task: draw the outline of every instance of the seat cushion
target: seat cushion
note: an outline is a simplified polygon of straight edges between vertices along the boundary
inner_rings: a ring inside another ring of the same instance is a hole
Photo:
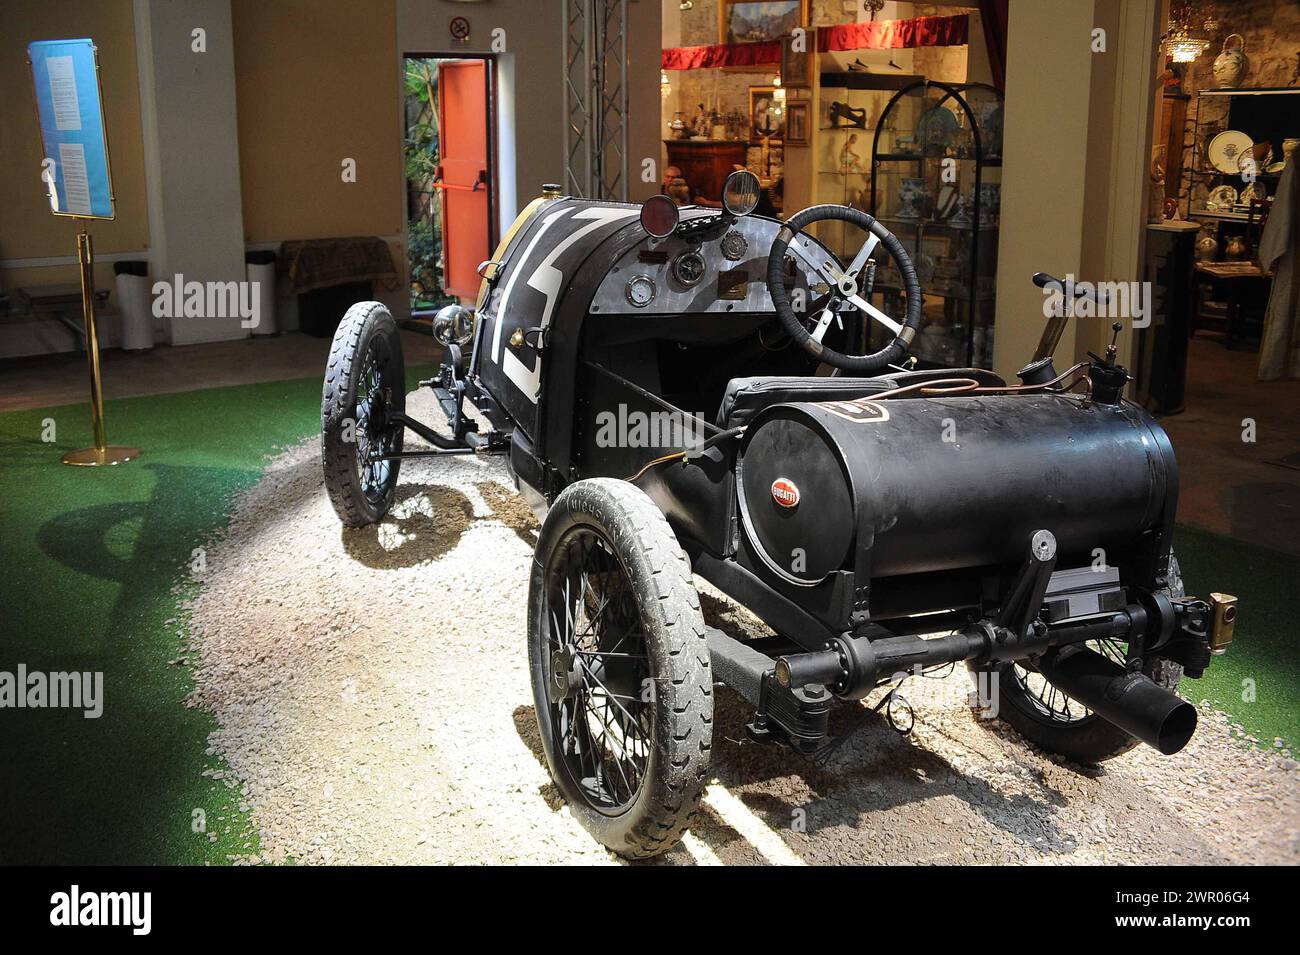
[[[729,429],[744,425],[760,410],[774,404],[798,401],[833,401],[857,399],[923,381],[957,377],[974,379],[986,387],[1001,387],[1006,383],[997,375],[984,369],[962,368],[889,373],[873,377],[760,376],[730,379],[718,410],[716,422],[720,428]]]

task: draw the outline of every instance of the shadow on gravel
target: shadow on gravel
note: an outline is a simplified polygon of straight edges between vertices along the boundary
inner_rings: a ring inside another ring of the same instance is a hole
[[[497,520],[511,530],[531,548],[535,543],[538,524],[532,512],[518,495],[494,481],[479,481],[474,485],[492,512],[490,518],[475,517],[473,503],[463,492],[451,487],[427,484],[399,485],[394,502],[388,513],[378,524],[361,527],[341,527],[342,543],[348,556],[369,568],[383,570],[403,569],[440,558],[455,548],[470,525],[479,520]]]
[[[754,857],[745,861],[761,865],[762,861],[738,832],[724,821],[708,805],[702,805],[696,822],[692,829],[693,834],[715,853],[726,851],[733,860],[739,850]],[[549,772],[538,728],[535,707],[521,704],[513,712],[512,717],[518,734],[540,765]],[[696,861],[685,847],[679,844],[661,857],[644,860],[619,860],[632,865],[660,864],[693,865]],[[553,812],[558,811],[565,805],[564,797],[553,781],[549,781],[539,789],[539,795]]]
[[[473,505],[465,494],[455,489],[441,486],[416,484],[399,486],[393,506],[380,523],[361,527],[342,527],[343,548],[351,558],[370,568],[382,570],[404,569],[442,557],[456,546],[464,532],[474,520]]]

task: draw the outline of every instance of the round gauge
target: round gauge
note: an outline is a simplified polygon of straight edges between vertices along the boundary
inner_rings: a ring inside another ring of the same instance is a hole
[[[654,300],[656,293],[656,287],[654,282],[648,275],[635,275],[627,284],[625,288],[625,294],[629,303],[638,308],[646,307]]]
[[[748,244],[743,234],[735,230],[730,230],[721,241],[721,250],[727,259],[733,261],[739,260],[747,251]]]
[[[679,283],[686,287],[692,287],[702,279],[706,270],[706,265],[703,257],[698,250],[690,250],[678,256],[673,263],[673,274]]]

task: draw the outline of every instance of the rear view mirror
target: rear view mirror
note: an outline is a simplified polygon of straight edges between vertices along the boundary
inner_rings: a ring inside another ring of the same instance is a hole
[[[680,216],[677,205],[666,195],[655,195],[646,200],[642,206],[640,214],[641,225],[650,236],[661,239],[671,235],[678,225]]]
[[[737,170],[728,176],[724,185],[722,198],[723,206],[729,214],[739,217],[751,214],[758,204],[761,192],[761,186],[757,177],[749,170]]]

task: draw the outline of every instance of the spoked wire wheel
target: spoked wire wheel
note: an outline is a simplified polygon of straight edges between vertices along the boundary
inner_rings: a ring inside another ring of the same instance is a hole
[[[1038,672],[1027,668],[1018,663],[1012,663],[1007,674],[1018,684],[1016,690],[1045,718],[1063,723],[1072,723],[1094,717],[1093,712],[1055,687]],[[1125,643],[1108,638],[1104,640],[1088,641],[1083,645],[1123,667],[1127,660],[1127,647]]]
[[[376,505],[383,502],[395,480],[395,460],[383,458],[395,451],[402,433],[401,425],[395,426],[388,420],[392,402],[391,360],[383,338],[371,338],[365,358],[359,384],[355,416],[355,436],[357,444],[356,466],[361,490],[367,501]]]
[[[553,502],[538,537],[529,590],[528,651],[537,724],[548,768],[575,817],[604,845],[629,859],[653,856],[672,848],[690,825],[707,778],[712,740],[713,682],[705,627],[689,564],[662,512],[644,492],[628,482],[598,477],[569,485]]]
[[[1062,692],[1031,667],[1011,663],[976,669],[996,678],[997,682],[980,688],[982,693],[994,694],[997,716],[1042,749],[1082,763],[1095,764],[1125,753],[1138,744],[1137,740]],[[1179,664],[1156,655],[1146,655],[1142,672],[1159,686],[1174,692],[1181,680],[1182,669]],[[1127,662],[1127,642],[1111,639],[1085,642],[1085,646],[1121,666]],[[1166,595],[1181,598],[1185,593],[1177,558],[1171,556]]]
[[[555,553],[548,590],[548,642],[551,664],[550,719],[564,769],[592,808],[606,815],[625,811],[640,791],[649,761],[654,730],[650,715],[655,677],[646,650],[646,638],[627,572],[605,539],[592,527],[572,530]]]
[[[335,333],[325,374],[322,397],[322,461],[326,488],[335,510],[345,525],[360,526],[378,522],[393,503],[401,459],[384,457],[402,452],[404,429],[393,422],[392,415],[405,409],[405,377],[400,335],[390,311],[379,302],[362,302],[351,306]]]

